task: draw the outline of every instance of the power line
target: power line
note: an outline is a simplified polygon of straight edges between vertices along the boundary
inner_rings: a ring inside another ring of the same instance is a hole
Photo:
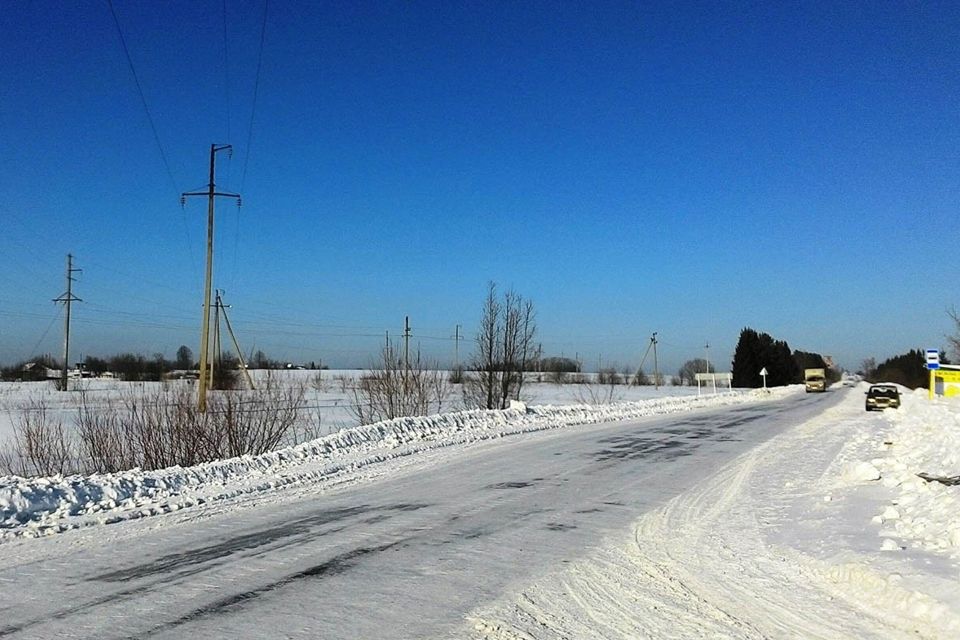
[[[33,348],[29,353],[28,358],[35,354],[40,345],[46,337],[52,327],[54,323],[60,316],[63,307],[58,307],[56,312],[48,325],[41,336],[37,341]]]
[[[179,189],[161,140],[133,62],[112,0],[107,0],[108,5],[127,61],[154,139],[159,152],[168,177],[175,193],[181,193]],[[184,239],[191,257],[190,264],[196,278],[197,274],[190,235],[185,212],[181,211],[181,217]]]
[[[260,42],[257,67],[255,78],[253,98],[250,121],[248,131],[244,162],[242,173],[240,191],[243,192],[247,173],[252,137],[252,132],[254,124],[259,88],[262,66],[263,54],[268,11],[269,0],[264,0],[264,8],[261,29]]]
[[[145,112],[159,152],[171,183],[176,193],[180,191],[178,188],[152,116],[141,84],[137,74],[113,4],[113,0],[107,0],[121,44]]]
[[[225,84],[226,112],[226,131],[227,135],[226,140],[228,141],[232,140],[231,135],[231,108],[230,91],[229,68],[228,42],[227,19],[227,1],[223,0],[222,7],[223,29],[224,78]]]

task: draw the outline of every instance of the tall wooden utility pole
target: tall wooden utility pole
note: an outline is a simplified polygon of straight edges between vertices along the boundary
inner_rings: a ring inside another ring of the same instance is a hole
[[[404,341],[404,360],[405,370],[409,370],[409,340],[411,336],[411,331],[409,321],[409,316],[405,316]]]
[[[659,390],[659,380],[660,376],[658,367],[657,350],[657,331],[652,334],[651,340],[654,356],[654,360],[655,388]]]
[[[65,307],[64,342],[63,365],[61,374],[60,387],[60,391],[68,391],[68,385],[69,351],[70,337],[71,303],[75,301],[83,301],[72,294],[72,282],[76,280],[72,276],[73,273],[83,271],[72,267],[72,254],[68,254],[66,261],[66,292],[53,301],[63,303]]]
[[[181,204],[185,204],[186,198],[192,196],[208,196],[207,244],[206,265],[202,321],[198,403],[198,410],[205,413],[207,389],[212,381],[212,373],[209,369],[208,361],[212,365],[209,358],[209,336],[212,278],[213,260],[214,224],[214,203],[217,196],[236,198],[239,207],[241,195],[216,191],[215,180],[215,157],[217,152],[225,150],[232,150],[232,146],[228,144],[219,145],[211,143],[210,154],[209,182],[207,191],[199,192],[186,192],[181,195]]]
[[[461,337],[460,332],[461,325],[457,323],[455,331],[455,364],[454,371],[459,372],[460,367],[459,362],[459,342]]]

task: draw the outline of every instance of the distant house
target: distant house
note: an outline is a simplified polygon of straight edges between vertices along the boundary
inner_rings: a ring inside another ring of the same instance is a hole
[[[21,379],[25,381],[40,381],[60,378],[60,372],[54,369],[48,368],[44,363],[38,362],[29,362],[24,364],[21,370],[22,374]]]

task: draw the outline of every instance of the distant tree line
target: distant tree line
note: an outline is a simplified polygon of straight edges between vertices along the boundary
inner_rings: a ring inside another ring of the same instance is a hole
[[[173,360],[167,359],[163,353],[154,353],[152,357],[130,352],[124,352],[104,357],[86,356],[81,364],[84,375],[99,377],[109,373],[124,381],[136,382],[143,381],[159,381],[177,372],[196,371],[199,366],[191,349],[185,345],[180,345]],[[63,363],[47,353],[36,357],[18,362],[11,366],[0,367],[0,380],[38,381],[47,379],[47,370],[60,370]],[[234,355],[222,354],[215,369],[215,388],[227,388],[231,387],[229,372],[238,369],[239,361]],[[292,364],[269,358],[262,350],[256,350],[246,363],[249,369],[285,369],[294,368]],[[315,369],[323,368],[311,361],[308,365],[296,368]],[[217,371],[223,371],[223,385],[217,383]]]
[[[868,382],[889,382],[903,385],[912,389],[929,387],[929,372],[926,367],[925,351],[918,349],[913,349],[906,353],[889,358],[877,365],[875,359],[869,358],[863,362],[859,372]],[[949,358],[941,351],[940,360],[942,364],[949,364]]]
[[[733,386],[743,388],[759,388],[763,386],[763,377],[759,374],[763,368],[767,369],[766,384],[769,387],[781,386],[803,382],[803,371],[808,368],[825,368],[828,380],[835,381],[839,378],[839,372],[829,367],[821,354],[797,350],[792,352],[789,345],[785,340],[778,340],[767,334],[748,327],[742,330],[734,355],[732,366]]]

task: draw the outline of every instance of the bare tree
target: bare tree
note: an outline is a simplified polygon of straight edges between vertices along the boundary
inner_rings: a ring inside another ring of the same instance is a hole
[[[514,291],[507,291],[502,298],[498,297],[495,283],[490,282],[483,307],[480,329],[477,335],[477,350],[474,367],[477,374],[465,387],[464,393],[470,403],[488,409],[505,409],[510,399],[519,399],[527,366],[537,357],[534,340],[536,333],[536,317],[533,303]]]
[[[418,416],[440,411],[448,394],[448,383],[446,375],[435,366],[429,366],[421,360],[419,351],[413,361],[407,365],[389,342],[381,352],[380,360],[372,366],[370,372],[361,377],[353,391],[354,403],[352,409],[361,424],[371,424],[375,422],[406,416]]]
[[[696,379],[695,376],[698,373],[710,373],[715,372],[715,367],[710,363],[708,372],[708,362],[703,358],[695,358],[685,362],[679,370],[677,375],[680,385],[693,385]]]
[[[955,308],[951,308],[947,313],[954,323],[956,330],[954,334],[946,336],[954,356],[960,359],[960,316]]]

